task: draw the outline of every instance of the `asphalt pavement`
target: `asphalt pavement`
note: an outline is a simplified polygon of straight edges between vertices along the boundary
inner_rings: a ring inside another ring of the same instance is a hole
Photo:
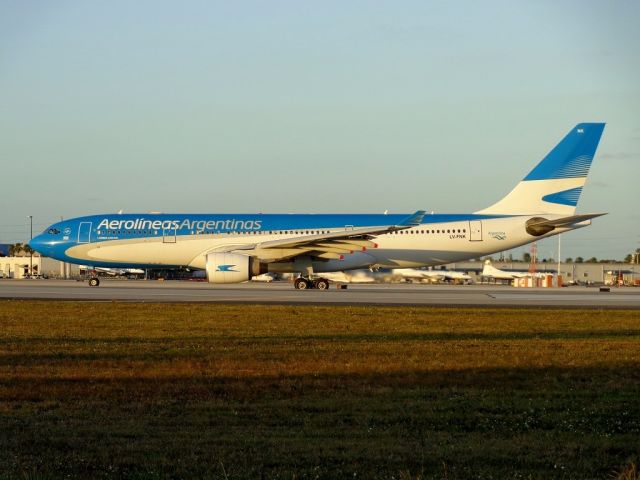
[[[497,285],[463,285],[459,286],[410,284],[350,284],[347,289],[337,289],[334,284],[326,291],[310,290],[297,292],[289,282],[253,283],[226,285],[214,285],[203,282],[177,281],[116,280],[104,279],[99,287],[90,287],[86,282],[69,280],[26,280],[4,279],[0,281],[0,299],[31,300],[40,299],[94,301],[177,302],[246,303],[273,304],[333,304],[356,305],[401,305],[412,306],[423,305],[479,307],[483,306],[520,307],[625,308],[640,309],[640,287],[612,287],[609,292],[603,292],[597,287],[536,288],[528,289]]]

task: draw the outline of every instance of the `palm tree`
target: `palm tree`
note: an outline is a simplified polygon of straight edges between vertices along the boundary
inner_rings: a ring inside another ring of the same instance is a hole
[[[36,252],[27,244],[23,243],[16,243],[9,246],[9,256],[13,257],[18,256],[30,255]]]
[[[15,243],[17,244],[11,244],[9,247],[9,256],[12,257],[18,256],[18,254],[22,251],[21,247],[23,246],[19,243]]]

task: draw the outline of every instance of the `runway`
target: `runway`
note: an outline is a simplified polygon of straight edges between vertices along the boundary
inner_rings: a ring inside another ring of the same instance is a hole
[[[352,284],[345,290],[331,289],[327,291],[296,291],[290,283],[284,282],[223,285],[184,281],[102,280],[99,287],[89,287],[87,283],[69,280],[0,280],[0,299],[29,300],[41,299],[56,300],[153,302],[200,302],[223,303],[370,305],[438,306],[541,307],[631,308],[640,310],[640,288],[611,288],[611,292],[601,292],[595,287],[570,287],[559,289],[517,289],[509,286],[491,285],[472,285],[462,286],[407,284]]]

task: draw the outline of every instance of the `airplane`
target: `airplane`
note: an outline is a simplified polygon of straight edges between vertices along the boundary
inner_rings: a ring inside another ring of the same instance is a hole
[[[488,207],[469,214],[428,214],[423,209],[411,214],[107,214],[80,217],[55,223],[28,243],[41,254],[63,261],[110,268],[184,268],[204,270],[211,284],[241,283],[264,273],[294,273],[299,275],[294,284],[296,289],[328,289],[329,283],[320,273],[367,268],[415,268],[447,264],[507,250],[555,235],[588,226],[603,213],[576,214],[576,208],[605,125],[601,123],[582,123],[575,126],[505,197]],[[91,278],[88,285],[99,286],[99,279]]]
[[[439,283],[445,281],[445,282],[462,283],[470,283],[472,279],[470,276],[462,272],[443,270],[410,269],[409,269],[392,269],[391,272],[392,276],[401,278],[407,281],[414,281],[424,283]]]
[[[145,274],[145,270],[137,268],[118,268],[96,267],[92,267],[84,265],[79,265],[79,270],[90,271],[94,271],[98,273],[103,273],[112,276],[130,276],[143,275]]]
[[[259,275],[251,277],[251,281],[256,282],[260,282],[269,283],[275,280],[275,275],[271,273],[264,273]]]
[[[376,281],[376,277],[374,273],[366,269],[358,269],[356,270],[329,272],[324,272],[323,277],[332,282],[339,283],[372,283]]]
[[[387,283],[401,281],[408,281],[426,283],[455,282],[460,283],[468,283],[472,280],[470,276],[464,273],[460,272],[444,270],[432,270],[406,268],[402,269],[379,269],[372,271],[368,269],[360,269],[347,271],[333,272],[324,272],[322,276],[332,282],[341,283]]]
[[[483,269],[481,276],[484,277],[502,280],[512,280],[518,278],[531,277],[535,277],[542,278],[548,275],[548,273],[537,272],[535,273],[516,271],[511,271],[501,270],[497,268],[492,265],[490,260],[486,260]]]

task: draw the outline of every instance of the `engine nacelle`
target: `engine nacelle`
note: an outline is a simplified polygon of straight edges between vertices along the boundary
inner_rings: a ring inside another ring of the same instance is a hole
[[[211,283],[225,284],[232,283],[239,283],[247,281],[251,279],[251,277],[266,273],[266,268],[262,269],[260,263],[257,258],[242,254],[228,253],[212,253],[207,255],[206,268],[207,279]]]

